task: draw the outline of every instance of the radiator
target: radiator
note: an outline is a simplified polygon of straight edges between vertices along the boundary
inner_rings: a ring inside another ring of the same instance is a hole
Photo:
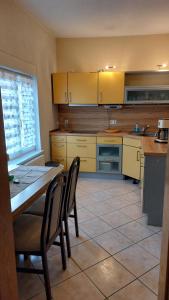
[[[44,166],[45,164],[45,157],[43,154],[33,159],[26,163],[25,164],[25,165],[30,166]]]

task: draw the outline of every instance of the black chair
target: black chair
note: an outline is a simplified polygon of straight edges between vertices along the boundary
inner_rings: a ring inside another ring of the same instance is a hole
[[[76,237],[79,237],[78,218],[77,214],[76,197],[76,189],[78,176],[79,172],[80,164],[80,159],[79,157],[75,157],[70,167],[67,178],[67,182],[65,190],[65,196],[64,213],[64,217],[65,231],[67,248],[68,256],[69,258],[71,255],[71,250],[70,243],[69,232],[68,219],[69,217],[74,218],[75,222],[75,227]]]
[[[75,228],[76,236],[79,237],[78,220],[77,214],[76,199],[76,188],[79,171],[80,163],[80,159],[79,157],[75,157],[70,167],[67,175],[65,191],[64,196],[64,210],[63,219],[65,226],[65,232],[67,248],[68,256],[69,258],[71,255],[71,251],[69,234],[68,219],[70,217],[75,219]],[[32,205],[29,209],[24,212],[27,214],[31,214],[35,215],[42,216],[44,212],[44,206],[45,200],[44,202],[44,197],[42,197]]]
[[[26,256],[33,255],[37,256],[41,256],[42,260],[42,269],[29,268],[25,267],[18,267],[16,271],[20,272],[44,274],[45,286],[47,300],[52,300],[47,258],[47,252],[52,244],[57,245],[61,247],[62,263],[63,269],[66,270],[66,257],[65,252],[63,230],[63,226],[64,200],[63,193],[64,181],[64,177],[60,174],[55,177],[51,182],[47,190],[43,216],[37,216],[29,214],[24,214],[18,217],[14,224],[14,229],[15,245],[16,255],[22,254]],[[60,238],[60,242],[55,241],[57,236],[61,237]]]

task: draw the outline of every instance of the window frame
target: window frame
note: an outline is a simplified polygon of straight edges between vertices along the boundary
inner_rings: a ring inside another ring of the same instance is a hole
[[[33,158],[44,152],[41,150],[41,143],[40,124],[39,108],[38,89],[38,84],[37,77],[34,75],[23,72],[22,71],[10,68],[0,65],[0,71],[9,72],[20,75],[20,76],[24,76],[32,79],[33,85],[33,93],[34,107],[35,117],[36,115],[35,124],[35,147],[30,148],[27,152],[23,149],[17,153],[13,154],[9,160],[9,164],[21,163],[25,161],[28,161]],[[0,100],[3,101],[2,99],[1,90],[1,85],[0,87]],[[4,130],[5,132],[5,128],[4,126]]]

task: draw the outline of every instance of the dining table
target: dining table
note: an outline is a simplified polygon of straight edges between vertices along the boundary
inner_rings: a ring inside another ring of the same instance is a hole
[[[46,192],[48,186],[51,181],[55,176],[63,171],[64,166],[60,164],[56,167],[36,166],[31,166],[21,165],[17,166],[14,170],[10,171],[9,174],[11,180],[9,184],[10,188],[11,204],[11,210],[13,221],[20,215],[38,199]]]

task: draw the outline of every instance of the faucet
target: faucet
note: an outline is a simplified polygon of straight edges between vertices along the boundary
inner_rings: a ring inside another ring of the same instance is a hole
[[[146,131],[150,126],[148,124],[143,127],[142,128],[141,132],[143,136],[144,135],[146,134]]]

